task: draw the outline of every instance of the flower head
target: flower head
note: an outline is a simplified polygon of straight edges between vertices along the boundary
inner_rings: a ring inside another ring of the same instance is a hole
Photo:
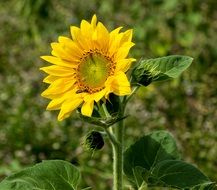
[[[125,73],[129,68],[131,64],[135,59],[131,58],[127,58],[130,49],[134,44],[132,41],[132,30],[128,30],[120,33],[121,27],[109,32],[101,22],[97,22],[97,18],[94,14],[90,23],[83,19],[79,27],[71,26],[71,31],[72,39],[66,37],[60,36],[57,43],[51,43],[52,51],[52,56],[42,56],[41,58],[53,64],[52,66],[42,67],[41,69],[49,75],[42,81],[51,85],[42,93],[42,96],[51,99],[51,100],[47,107],[47,110],[60,110],[58,117],[60,121],[70,116],[71,112],[80,106],[81,106],[81,113],[86,116],[91,116],[93,111],[94,102],[98,102],[100,99],[104,98],[108,99],[108,95],[111,93],[121,96],[127,95],[131,93],[130,84]]]

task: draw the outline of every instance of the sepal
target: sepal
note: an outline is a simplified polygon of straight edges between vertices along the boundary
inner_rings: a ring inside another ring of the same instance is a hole
[[[133,79],[132,84],[147,86],[151,83],[153,82],[166,80],[174,78],[176,78],[185,70],[190,66],[193,60],[194,59],[188,56],[176,55],[171,55],[173,56],[169,56],[152,59],[141,60],[134,68],[132,72],[132,77]]]

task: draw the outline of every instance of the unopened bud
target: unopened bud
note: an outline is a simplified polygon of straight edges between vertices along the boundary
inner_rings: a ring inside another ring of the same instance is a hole
[[[102,148],[104,145],[104,140],[101,133],[97,131],[92,131],[88,133],[85,138],[85,143],[84,141],[85,148],[87,148],[89,150],[98,150],[102,149]]]

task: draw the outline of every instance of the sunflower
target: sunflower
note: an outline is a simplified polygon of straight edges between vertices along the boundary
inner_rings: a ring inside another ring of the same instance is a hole
[[[90,23],[85,20],[81,20],[80,28],[72,25],[70,28],[72,39],[66,37],[60,36],[57,43],[51,43],[52,51],[52,56],[42,56],[41,58],[54,65],[39,68],[49,75],[42,81],[51,85],[42,93],[42,96],[51,100],[47,107],[47,110],[60,110],[58,117],[59,121],[69,117],[72,112],[80,106],[81,106],[81,113],[86,116],[91,116],[93,111],[94,103],[102,99],[108,99],[110,93],[120,96],[130,95],[131,91],[130,84],[125,73],[129,68],[135,59],[131,58],[127,58],[130,48],[135,45],[132,41],[132,30],[128,30],[120,33],[121,27],[109,32],[101,22],[97,22],[97,18],[94,14]]]

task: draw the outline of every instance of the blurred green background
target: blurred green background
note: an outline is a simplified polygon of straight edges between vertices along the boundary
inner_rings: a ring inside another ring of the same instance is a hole
[[[142,88],[130,103],[128,110],[130,116],[126,121],[127,126],[126,145],[128,146],[141,135],[153,130],[164,129],[169,130],[175,137],[185,160],[195,164],[213,180],[217,181],[217,50],[217,5],[216,0],[147,0],[141,1],[117,0],[78,0],[9,0],[0,2],[0,179],[27,166],[31,165],[44,159],[62,159],[67,160],[76,165],[82,170],[82,187],[92,186],[94,190],[110,190],[112,186],[112,163],[111,148],[108,141],[101,151],[93,153],[85,151],[82,147],[83,136],[95,127],[81,122],[76,115],[62,122],[56,121],[57,112],[51,112],[45,111],[48,101],[39,95],[47,86],[41,82],[45,75],[38,70],[40,66],[48,65],[38,57],[50,54],[50,43],[57,40],[59,35],[70,36],[69,31],[70,25],[79,25],[81,19],[90,20],[95,12],[99,19],[111,30],[118,26],[124,26],[124,29],[134,28],[134,41],[136,45],[130,53],[136,58],[151,58],[173,54],[182,54],[192,56],[194,61],[190,68],[180,77],[176,80],[153,84],[146,88]]]

